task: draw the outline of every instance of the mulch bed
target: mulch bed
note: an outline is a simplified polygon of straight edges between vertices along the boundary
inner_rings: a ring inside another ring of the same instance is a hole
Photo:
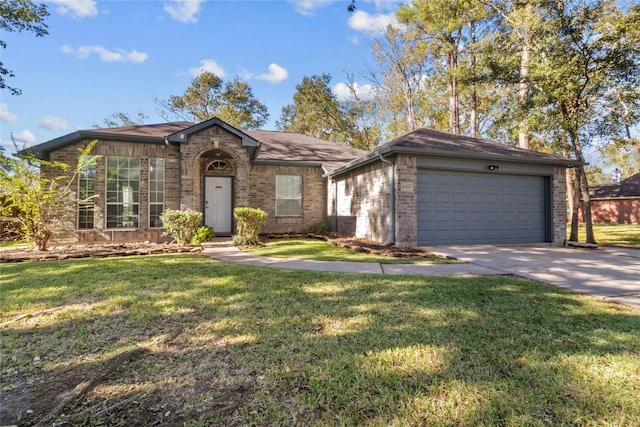
[[[403,258],[448,258],[448,257],[421,249],[417,247],[413,247],[390,245],[386,245],[360,238],[346,236],[336,233],[332,233],[327,235],[319,234],[290,233],[288,234],[272,234],[264,236],[267,239],[297,238],[310,238],[324,240],[337,246],[353,250],[359,252],[365,252],[383,256]]]
[[[142,242],[143,243],[99,244],[82,244],[59,246],[51,246],[47,251],[39,251],[22,248],[16,249],[4,249],[0,250],[0,263],[31,261],[51,261],[75,258],[96,258],[118,256],[132,256],[156,254],[187,253],[202,252],[202,246],[183,246],[175,244]]]
[[[47,251],[40,251],[22,248],[12,249],[0,249],[0,263],[32,261],[52,261],[76,258],[95,258],[121,256],[133,256],[157,254],[186,253],[198,253],[202,251],[202,246],[183,246],[172,243],[163,243],[141,242],[139,243],[102,244],[79,244],[59,246],[51,246]],[[312,238],[326,241],[338,246],[361,252],[366,252],[383,256],[406,258],[431,258],[444,256],[416,248],[391,245],[384,245],[363,239],[334,234],[325,235],[301,233],[290,233],[288,234],[271,234],[263,236],[264,240],[290,238]]]

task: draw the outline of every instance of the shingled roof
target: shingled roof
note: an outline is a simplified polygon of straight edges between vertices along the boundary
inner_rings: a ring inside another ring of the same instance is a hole
[[[592,187],[590,192],[593,199],[604,199],[628,197],[640,197],[640,173],[638,173],[615,184],[610,185],[596,186]]]
[[[296,163],[314,166],[322,165],[327,171],[331,171],[345,164],[365,155],[367,151],[357,149],[300,134],[274,131],[255,130],[242,133],[260,142],[260,148],[254,161],[273,163]],[[190,122],[182,121],[157,124],[128,126],[111,128],[99,128],[88,130],[80,130],[29,148],[23,151],[32,153],[40,158],[47,159],[50,152],[57,150],[81,140],[94,139],[154,143],[163,144],[166,138],[203,124],[196,125]]]
[[[255,130],[245,132],[262,143],[256,160],[260,161],[275,162],[285,161],[294,162],[300,162],[321,163],[328,171],[332,171],[343,165],[367,154],[368,152],[339,144],[296,133],[289,133],[274,131]]]
[[[333,175],[338,175],[362,164],[391,153],[470,158],[493,160],[514,161],[527,163],[548,164],[569,167],[582,165],[578,161],[525,149],[518,148],[495,142],[440,131],[426,128],[421,128],[382,145],[363,157],[348,164],[335,171]]]

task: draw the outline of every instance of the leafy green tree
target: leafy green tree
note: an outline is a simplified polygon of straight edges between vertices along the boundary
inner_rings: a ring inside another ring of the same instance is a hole
[[[554,124],[556,132],[566,138],[565,143],[577,160],[584,161],[584,148],[591,138],[602,137],[594,124],[603,119],[603,112],[612,110],[610,93],[613,87],[621,88],[627,93],[633,93],[636,80],[628,77],[640,75],[640,53],[634,40],[623,35],[624,29],[616,26],[623,14],[616,6],[615,2],[604,0],[583,1],[576,0],[547,4],[545,12],[546,30],[535,59],[531,64],[530,73],[532,84],[537,92],[538,108],[544,108],[550,123]],[[576,180],[581,192],[585,215],[587,243],[595,243],[591,221],[588,177],[583,167],[577,167]],[[572,237],[578,231],[572,227]]]
[[[232,82],[224,83],[222,79],[210,72],[205,72],[192,79],[191,84],[183,94],[171,96],[166,101],[157,98],[153,101],[162,108],[161,113],[165,119],[170,120],[172,116],[188,121],[199,122],[212,118],[217,117],[235,127],[242,129],[253,129],[261,127],[267,122],[269,115],[267,111],[267,107],[256,99],[250,86],[236,77]]]
[[[475,30],[475,23],[482,18],[482,7],[477,7],[477,3],[472,0],[413,0],[412,4],[400,6],[396,12],[398,21],[408,25],[405,37],[418,40],[424,51],[426,60],[446,82],[448,96],[449,130],[456,134],[461,134],[460,87],[461,60],[464,56],[464,45],[470,43],[468,29]]]
[[[33,33],[38,37],[42,37],[48,34],[47,30],[48,26],[44,23],[44,18],[49,15],[46,5],[42,4],[37,5],[30,0],[2,0],[0,3],[0,32],[17,32],[28,31]],[[0,61],[0,89],[8,89],[12,95],[20,95],[22,90],[7,85],[5,81],[5,77],[16,77],[12,70],[6,68],[2,61]],[[0,40],[0,48],[7,48],[6,41]]]
[[[355,131],[353,124],[349,122],[337,98],[330,88],[331,76],[327,74],[309,76],[305,76],[300,84],[296,85],[296,92],[293,97],[293,103],[283,107],[281,117],[275,124],[278,129],[288,132],[295,132],[339,143],[349,143]]]
[[[67,164],[61,162],[41,160],[29,155],[19,155],[15,157],[7,157],[0,151],[0,215],[13,217],[19,225],[19,234],[30,246],[42,251],[46,250],[50,239],[63,222],[64,217],[71,200],[71,185],[75,183],[78,175],[84,170],[92,165],[98,158],[90,153],[97,142],[93,141],[80,151],[77,165],[73,168]]]

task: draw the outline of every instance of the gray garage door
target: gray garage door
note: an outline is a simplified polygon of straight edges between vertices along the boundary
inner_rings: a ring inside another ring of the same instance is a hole
[[[536,243],[545,241],[545,178],[540,176],[527,176],[486,173],[456,172],[420,169],[418,173],[418,245],[506,243]]]

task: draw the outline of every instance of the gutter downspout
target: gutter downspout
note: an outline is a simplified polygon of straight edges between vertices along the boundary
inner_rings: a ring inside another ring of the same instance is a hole
[[[384,158],[381,153],[378,153],[379,159],[383,162],[388,163],[391,167],[391,203],[391,229],[392,239],[391,244],[395,244],[396,240],[396,224],[395,213],[396,209],[395,204],[396,197],[395,180],[395,163],[389,160]]]
[[[172,146],[166,137],[165,139],[165,144],[172,149],[178,153],[178,210],[182,210],[182,154],[179,146]]]

